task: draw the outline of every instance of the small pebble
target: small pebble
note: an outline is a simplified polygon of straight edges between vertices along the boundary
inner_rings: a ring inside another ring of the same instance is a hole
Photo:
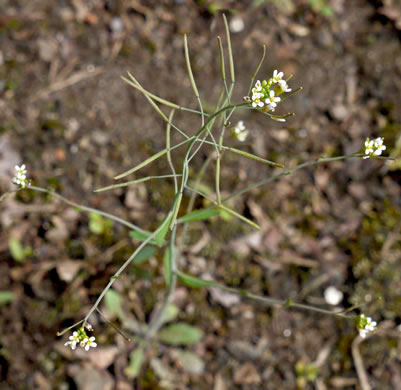
[[[242,18],[237,16],[238,17],[234,17],[230,22],[229,25],[231,32],[236,33],[243,31],[245,25],[243,20]]]

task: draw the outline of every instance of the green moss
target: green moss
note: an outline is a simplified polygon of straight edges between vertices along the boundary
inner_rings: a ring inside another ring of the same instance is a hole
[[[85,257],[85,249],[83,245],[80,240],[69,240],[66,245],[67,252],[69,257],[73,259],[81,259]]]
[[[388,200],[384,200],[379,210],[372,211],[363,219],[360,233],[349,246],[353,256],[353,270],[354,277],[358,280],[351,296],[351,302],[354,304],[365,304],[364,311],[391,319],[395,318],[401,310],[401,299],[398,291],[401,283],[401,271],[397,260],[401,247],[401,243],[395,242],[391,248],[383,254],[382,249],[390,233],[396,231],[401,215],[400,210]]]

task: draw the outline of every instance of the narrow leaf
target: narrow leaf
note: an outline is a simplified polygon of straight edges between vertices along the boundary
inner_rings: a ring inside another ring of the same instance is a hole
[[[212,217],[220,215],[220,211],[215,209],[202,209],[200,210],[195,210],[189,213],[177,220],[178,223],[184,223],[198,221],[208,219]]]
[[[10,252],[13,258],[18,262],[23,263],[25,259],[26,256],[25,251],[21,243],[17,238],[13,237],[11,237],[8,243]]]
[[[177,358],[180,363],[185,371],[192,374],[201,374],[204,372],[205,364],[203,360],[198,356],[194,353],[189,351],[184,351],[180,349],[173,350],[173,355]]]
[[[142,263],[147,260],[155,254],[156,248],[153,246],[145,246],[142,250],[138,252],[138,253],[133,260],[134,265],[135,264],[139,264]]]
[[[157,244],[159,247],[162,246],[165,241],[164,240],[168,232],[169,228],[169,224],[172,218],[172,215],[167,215],[163,220],[161,224],[161,225],[164,224],[163,228],[161,229],[155,237],[155,240]]]
[[[118,292],[113,289],[110,289],[106,294],[104,298],[105,305],[109,314],[109,316],[113,318],[117,317],[121,319],[124,318],[122,307],[123,298],[122,297]]]
[[[162,323],[165,324],[169,322],[174,321],[178,315],[180,310],[179,309],[176,305],[172,304],[170,304],[165,312],[163,317],[162,318]]]
[[[132,238],[142,242],[146,240],[151,234],[150,232],[145,233],[138,231],[130,231],[130,233],[129,233]],[[155,238],[148,243],[150,244],[160,246],[164,245],[165,242],[164,241],[160,244]]]
[[[259,230],[260,230],[260,226],[254,222],[250,220],[242,215],[227,207],[221,204],[218,207],[226,211],[244,222]]]
[[[143,348],[138,348],[131,352],[129,365],[124,371],[128,378],[132,379],[136,378],[139,374],[143,363],[144,353]]]
[[[185,323],[177,323],[164,328],[159,332],[159,338],[161,342],[171,345],[191,345],[196,343],[202,339],[203,333],[200,329]]]
[[[180,280],[185,284],[191,287],[199,288],[218,287],[220,286],[216,283],[216,282],[208,280],[206,280],[190,275],[180,272],[178,272],[177,275]]]

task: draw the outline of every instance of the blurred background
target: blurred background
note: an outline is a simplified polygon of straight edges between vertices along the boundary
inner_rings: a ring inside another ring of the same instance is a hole
[[[289,87],[304,89],[280,105],[276,113],[296,112],[286,123],[278,123],[253,110],[237,111],[231,123],[243,120],[251,133],[244,145],[228,138],[226,143],[290,167],[323,156],[333,156],[358,152],[367,137],[383,137],[392,161],[352,159],[310,167],[232,200],[230,206],[263,227],[257,232],[236,219],[222,218],[190,225],[187,247],[180,259],[180,268],[191,274],[264,295],[332,308],[325,292],[329,286],[340,290],[337,307],[360,305],[359,310],[380,323],[376,334],[359,344],[354,342],[357,333],[352,322],[314,313],[261,306],[220,291],[193,289],[180,285],[174,296],[173,321],[189,324],[198,329],[199,341],[170,345],[168,336],[146,349],[142,368],[136,379],[133,359],[136,343],[127,341],[95,313],[91,318],[99,347],[87,353],[63,347],[68,335],[57,339],[56,332],[82,319],[113,274],[137,245],[125,227],[77,210],[51,197],[27,189],[0,202],[0,389],[217,389],[401,389],[401,242],[401,150],[400,125],[401,51],[401,3],[397,0],[243,0],[166,0],[156,1],[134,0],[0,0],[0,194],[14,187],[11,182],[15,166],[25,163],[34,185],[54,189],[71,200],[119,215],[147,230],[156,228],[171,205],[174,185],[167,179],[103,193],[93,193],[94,189],[113,183],[113,177],[165,148],[165,125],[142,95],[119,79],[129,70],[148,91],[181,105],[197,109],[185,66],[183,36],[187,33],[193,70],[204,106],[212,110],[221,87],[217,35],[226,43],[222,13],[228,16],[237,78],[233,101],[241,103],[266,44],[267,54],[258,78],[269,78],[275,68],[293,76]],[[134,334],[165,296],[162,252],[152,249],[141,264],[132,265],[114,285],[114,293],[101,307],[103,313],[129,335]],[[225,154],[222,167],[222,188],[224,196],[281,171],[235,155]],[[195,132],[199,127],[199,117],[177,111],[175,118],[177,126]],[[160,159],[137,173],[135,178],[170,173],[166,161]],[[212,150],[205,148],[194,160],[192,178]],[[205,178],[204,187],[213,191],[214,167],[212,163]],[[358,375],[365,375],[371,387],[360,381]],[[200,198],[195,208],[208,207]],[[180,163],[183,149],[173,155]],[[174,133],[174,143],[182,138]]]

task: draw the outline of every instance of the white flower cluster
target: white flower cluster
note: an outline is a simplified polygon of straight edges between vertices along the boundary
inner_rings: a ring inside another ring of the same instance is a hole
[[[254,108],[261,108],[263,112],[274,111],[277,105],[281,100],[280,95],[285,92],[291,92],[292,89],[288,87],[287,82],[283,78],[284,74],[274,69],[273,75],[268,81],[264,80],[261,83],[259,79],[257,81],[252,89],[252,95],[249,101]]]
[[[31,184],[29,180],[28,180],[26,176],[27,172],[25,164],[24,164],[20,166],[15,166],[16,173],[12,180],[13,183],[20,186],[20,188],[25,188],[30,186]]]
[[[68,341],[63,345],[68,346],[70,346],[72,350],[75,350],[77,345],[79,345],[85,349],[87,351],[89,351],[90,347],[94,348],[97,347],[97,343],[95,342],[95,338],[94,336],[90,337],[89,338],[83,326],[78,331],[74,331],[72,336],[69,337],[69,341]]]
[[[384,141],[382,137],[378,137],[377,139],[371,140],[367,138],[364,145],[365,147],[365,156],[362,158],[366,159],[371,157],[380,156],[382,153],[382,151],[386,150],[386,146],[383,144],[383,140]]]
[[[245,141],[247,137],[249,132],[245,125],[244,126],[244,122],[242,120],[237,123],[237,125],[233,128],[232,133],[233,137],[240,141],[240,142],[244,142]]]
[[[360,337],[365,338],[366,336],[369,332],[373,332],[376,326],[377,326],[377,322],[372,320],[370,317],[364,317],[366,316],[362,313],[359,317],[359,321],[358,325],[357,325]]]

